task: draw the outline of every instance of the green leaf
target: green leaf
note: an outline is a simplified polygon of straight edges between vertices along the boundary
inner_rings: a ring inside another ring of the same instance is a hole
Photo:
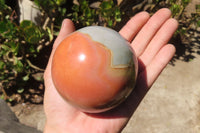
[[[111,27],[113,26],[113,21],[111,20],[108,21],[108,26]]]
[[[49,27],[47,27],[47,31],[50,41],[54,40],[53,39],[53,33],[52,35],[51,31]]]
[[[1,46],[0,44],[1,48],[5,50],[5,51],[9,51],[11,49],[6,45],[1,44]]]
[[[15,70],[18,72],[22,72],[23,70],[23,63],[15,57]]]
[[[85,13],[86,18],[91,18],[92,17],[92,13],[90,9],[88,9],[90,8],[86,9],[84,15]]]
[[[10,16],[11,15],[6,15],[5,18],[7,20],[9,20]]]
[[[28,81],[29,79],[29,74],[28,74],[22,78],[24,82],[25,81]]]
[[[36,35],[32,35],[34,36],[29,36],[31,37],[27,38],[27,42],[32,43],[30,44],[35,44],[39,42],[40,41],[40,37]]]
[[[111,1],[103,1],[100,6],[101,8],[105,10],[113,8],[112,7],[113,2]]]
[[[200,20],[198,21],[197,22],[197,26],[200,27]]]
[[[115,11],[115,15],[118,16],[122,15],[121,14],[120,10],[117,8]]]
[[[59,6],[61,6],[61,5],[66,3],[66,0],[56,0],[56,4]]]
[[[85,22],[86,26],[89,26],[90,24],[91,23],[87,21]]]
[[[182,0],[182,2],[184,6],[189,5],[187,4],[191,1],[189,0]]]
[[[75,12],[79,12],[79,6],[75,4],[72,6],[72,10]]]
[[[64,16],[66,13],[67,9],[65,8],[58,7],[58,11],[60,12],[61,16]]]
[[[8,21],[3,21],[1,22],[0,23],[1,23],[0,26],[0,32],[3,37],[7,39],[11,39],[15,37],[16,36],[14,36],[16,31],[16,27],[14,27],[14,24],[12,22]]]
[[[4,9],[6,7],[5,0],[0,0],[0,9]]]
[[[3,70],[5,66],[5,63],[2,61],[0,61],[0,69]]]
[[[0,33],[3,33],[8,31],[6,24],[3,20],[1,23],[0,21]]]
[[[18,51],[19,51],[19,47],[18,43],[14,42],[15,41],[10,41],[9,44],[10,47],[12,52],[17,55]]]
[[[54,31],[53,35],[58,36],[59,35],[59,31]]]
[[[200,5],[196,5],[196,12],[199,13],[200,13]]]
[[[29,43],[34,44],[38,43],[42,37],[42,35],[39,29],[40,28],[38,28],[35,26],[30,26],[32,27],[28,27],[24,29],[24,34],[25,32],[24,37],[25,35],[25,40]]]
[[[21,29],[22,28],[25,28],[35,25],[34,23],[28,20],[23,20],[20,24]]]
[[[31,45],[28,50],[29,50],[30,53],[35,53],[36,51],[35,47],[32,45]]]
[[[23,93],[24,92],[24,88],[21,88],[16,91],[19,93]]]
[[[175,15],[180,12],[180,7],[181,9],[180,5],[177,4],[173,4],[170,8],[171,12],[172,10],[173,15]]]
[[[4,95],[2,94],[0,97],[0,99],[4,99]]]
[[[11,98],[9,98],[5,101],[12,102],[14,100]]]
[[[80,0],[79,2],[82,9],[84,9],[90,6],[89,5],[88,3],[90,3],[86,0]]]

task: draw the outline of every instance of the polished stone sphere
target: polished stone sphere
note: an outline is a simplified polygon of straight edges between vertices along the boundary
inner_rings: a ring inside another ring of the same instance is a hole
[[[76,31],[67,36],[59,45],[56,50],[53,56],[52,67],[52,76],[53,82],[57,90],[64,99],[75,107],[79,109],[84,112],[97,113],[109,110],[115,107],[121,103],[127,98],[134,88],[137,76],[138,66],[137,60],[135,56],[134,51],[130,46],[130,44],[117,32],[111,29],[99,26],[89,26]]]

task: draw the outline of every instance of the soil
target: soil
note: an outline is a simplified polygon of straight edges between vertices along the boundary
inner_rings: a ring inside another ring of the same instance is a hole
[[[200,81],[199,83],[200,77],[200,36],[200,28],[187,31],[187,38],[182,38],[181,36],[176,40],[174,41],[177,48],[177,52],[175,56],[172,61],[161,74],[158,79],[147,94],[135,112],[127,125],[123,131],[123,133],[164,133],[196,133],[200,132]],[[45,119],[43,108],[42,100],[40,95],[36,95],[34,100],[39,99],[38,105],[32,102],[27,102],[19,103],[14,106],[11,106],[11,108],[21,122],[29,126],[34,127],[42,131],[44,127]],[[200,1],[196,0],[193,0],[187,8],[186,13],[190,13],[194,11],[194,5]]]

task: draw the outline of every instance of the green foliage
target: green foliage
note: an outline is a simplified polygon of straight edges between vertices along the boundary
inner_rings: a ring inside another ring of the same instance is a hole
[[[85,0],[80,0],[79,3],[79,5],[75,4],[72,7],[72,15],[69,14],[72,18],[73,21],[80,24],[80,25],[84,26],[88,26],[93,24],[97,18],[97,14],[96,10],[89,7],[89,1]]]
[[[35,44],[39,43],[39,42],[42,38],[44,35],[44,33],[41,28],[37,26],[33,23],[31,21],[25,20],[22,22],[21,22],[19,27],[21,32],[21,34],[25,40],[27,42],[31,44]]]
[[[104,23],[110,27],[114,27],[112,26],[116,25],[116,22],[120,22],[121,20],[121,16],[122,14],[118,6],[114,5],[114,2],[111,0],[109,1],[103,1],[100,6],[100,15],[103,19]]]
[[[113,27],[117,24],[116,23],[121,21],[121,16],[122,14],[118,6],[114,4],[115,3],[111,0],[106,1],[102,1],[99,7],[97,8],[91,8],[89,5],[89,1],[87,0],[80,0],[79,3],[80,4],[74,4],[72,8],[73,13],[72,14],[71,16],[73,21],[81,25],[81,26],[98,25],[103,25],[107,27]]]
[[[196,5],[196,13],[195,13],[193,18],[198,21],[196,23],[198,27],[200,27],[200,5]]]
[[[51,21],[54,21],[54,27],[57,27],[57,25],[61,25],[62,20],[67,17],[71,19],[77,26],[78,27],[82,27],[92,25],[102,25],[110,27],[115,27],[116,23],[121,21],[121,16],[122,14],[118,6],[114,4],[113,0],[102,1],[99,7],[95,8],[90,7],[90,1],[88,0],[79,0],[78,3],[75,3],[64,0],[50,0],[52,1],[46,0],[42,0],[44,1],[39,0],[35,0],[35,3],[39,6],[41,10],[47,14]]]
[[[182,15],[185,8],[188,4],[189,4],[190,0],[153,0],[153,3],[156,3],[155,7],[156,9],[158,8],[165,7],[169,8],[172,12],[173,17],[178,18]]]
[[[7,99],[6,94],[6,90],[10,89],[14,86],[12,85],[18,86],[16,89],[17,92],[22,93],[22,90],[24,90],[24,85],[25,87],[26,83],[32,75],[33,74],[38,71],[44,71],[38,67],[33,65],[31,62],[31,58],[33,58],[37,57],[38,53],[40,52],[40,48],[42,44],[40,42],[42,39],[49,38],[48,35],[47,31],[43,30],[41,27],[37,26],[33,23],[31,21],[25,20],[19,24],[16,23],[13,19],[12,12],[11,8],[6,5],[5,6],[5,1],[1,0],[0,6],[3,7],[0,12],[0,20],[1,18],[0,25],[0,86],[4,91],[4,98]]]
[[[46,13],[44,14],[51,18],[51,21],[56,21],[52,18],[56,18],[57,23],[61,23],[61,22],[65,16],[66,14],[67,9],[64,7],[61,6],[65,4],[66,4],[67,0],[34,0],[34,1],[36,4],[40,9],[41,10]]]
[[[174,0],[170,0],[169,3],[171,11],[172,11],[173,17],[178,17],[176,18],[180,17],[180,14],[181,16],[185,8],[188,4],[190,1],[191,0],[184,0],[178,1]]]

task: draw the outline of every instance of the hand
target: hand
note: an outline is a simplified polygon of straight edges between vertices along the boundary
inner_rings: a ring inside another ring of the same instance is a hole
[[[119,32],[124,38],[130,42],[135,52],[139,62],[139,69],[137,82],[136,87],[126,101],[116,108],[106,112],[98,114],[90,114],[81,112],[69,104],[59,95],[54,86],[52,81],[51,72],[51,68],[52,56],[56,48],[59,44],[67,35],[75,30],[73,23],[70,20],[66,19],[63,22],[61,30],[54,44],[51,56],[44,75],[45,83],[44,106],[46,117],[47,118],[45,127],[44,132],[49,133],[102,133],[106,132],[115,133],[119,132],[123,129],[134,112],[143,98],[157,78],[161,72],[165,67],[173,56],[175,52],[174,46],[170,44],[167,44],[169,40],[177,28],[178,24],[176,20],[171,18],[171,12],[167,9],[159,9],[151,18],[147,12],[142,12],[136,15],[128,21],[128,22]]]

